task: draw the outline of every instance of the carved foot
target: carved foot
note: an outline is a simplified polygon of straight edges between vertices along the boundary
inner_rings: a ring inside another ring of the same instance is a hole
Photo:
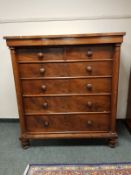
[[[30,146],[30,140],[29,139],[21,138],[20,137],[21,145],[23,148],[24,149],[28,149]]]
[[[115,148],[115,147],[117,143],[117,138],[112,138],[108,140],[108,143],[109,147],[114,148]]]

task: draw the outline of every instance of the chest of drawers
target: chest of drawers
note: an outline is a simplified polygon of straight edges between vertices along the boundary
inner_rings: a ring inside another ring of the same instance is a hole
[[[23,147],[27,148],[31,139],[67,138],[102,138],[107,139],[110,146],[114,147],[116,142],[117,136],[115,128],[117,100],[118,79],[119,71],[120,47],[123,40],[123,35],[126,33],[102,33],[98,34],[63,35],[41,36],[27,36],[5,37],[5,38],[10,49],[15,80],[20,122],[21,132],[20,139]]]

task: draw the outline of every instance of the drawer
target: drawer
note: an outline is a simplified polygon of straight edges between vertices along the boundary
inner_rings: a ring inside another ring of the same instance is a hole
[[[85,46],[71,46],[66,48],[66,56],[67,58],[65,59],[75,59],[73,60],[82,59],[88,59],[86,60],[95,59],[112,59],[113,55],[113,49],[112,45],[89,45]]]
[[[17,51],[17,60],[20,61],[37,61],[52,60],[63,60],[64,58],[64,48],[62,47],[29,47],[27,48],[18,48]]]
[[[68,79],[62,80],[64,79],[44,80],[22,80],[22,86],[23,94],[26,95],[45,94],[65,94],[63,93],[69,94],[82,93],[80,94],[89,93],[109,93],[111,92],[112,80],[111,78],[92,78],[86,79]]]
[[[34,64],[19,64],[19,67],[20,75],[22,78],[41,77],[58,77],[77,76],[99,76],[112,75],[112,61],[99,61],[97,62],[86,62],[64,63],[52,63]]]
[[[52,115],[34,116],[29,116],[25,117],[26,123],[26,127],[28,132],[68,132],[75,131],[73,132],[86,131],[109,131],[110,116],[107,114],[98,114],[82,115],[78,114],[80,115]]]
[[[53,97],[50,96],[46,97],[25,97],[24,100],[25,113],[51,113],[68,112],[97,112],[110,111],[110,96],[58,96],[60,97],[56,96]]]

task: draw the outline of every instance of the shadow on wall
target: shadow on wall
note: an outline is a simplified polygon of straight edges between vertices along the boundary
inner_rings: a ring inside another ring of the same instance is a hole
[[[131,125],[131,69],[130,69],[129,86],[128,86],[127,111],[126,111],[126,117],[128,118],[127,124],[128,124],[128,122],[130,122],[130,125]],[[128,126],[131,127],[131,126]],[[130,120],[130,121],[129,121]],[[131,129],[131,128],[130,129]]]
[[[120,66],[119,82],[118,89],[118,98],[117,113],[117,118],[125,118],[126,116],[125,117],[127,105],[127,98],[128,92],[127,94],[128,88],[128,83],[129,79],[128,66],[131,66],[126,64],[127,63],[125,59],[127,59],[127,57],[123,52],[121,53]]]

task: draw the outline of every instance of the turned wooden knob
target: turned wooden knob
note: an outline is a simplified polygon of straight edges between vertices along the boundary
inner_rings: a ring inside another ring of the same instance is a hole
[[[46,102],[43,103],[43,108],[46,108],[44,109],[48,108],[48,103]]]
[[[91,66],[87,66],[86,68],[87,72],[92,72],[92,67]]]
[[[46,85],[42,85],[41,87],[44,92],[46,89]]]
[[[87,104],[87,106],[91,108],[93,105],[94,104],[90,101],[88,101]]]
[[[44,73],[45,72],[45,68],[40,68],[40,73]]]
[[[90,126],[94,123],[90,120],[88,120],[87,123],[88,126]]]
[[[90,57],[94,54],[93,53],[91,49],[90,48],[87,52],[87,56]]]
[[[44,127],[48,127],[49,126],[49,122],[48,121],[44,121]]]
[[[92,88],[92,84],[87,84],[87,89],[91,91],[93,87]]]
[[[38,53],[38,58],[41,59],[44,57],[44,54],[41,52]]]

